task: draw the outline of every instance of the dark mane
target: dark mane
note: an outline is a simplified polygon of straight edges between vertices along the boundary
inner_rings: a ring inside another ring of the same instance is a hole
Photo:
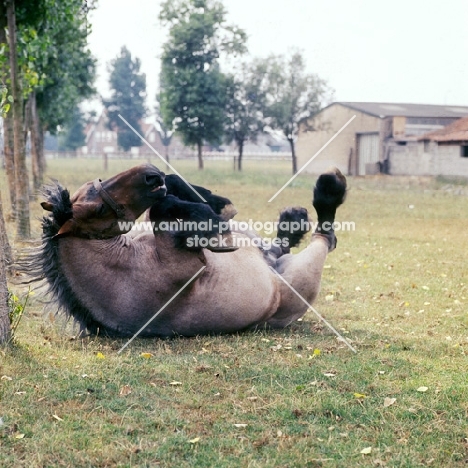
[[[40,246],[29,250],[24,257],[18,260],[18,270],[28,275],[28,283],[36,283],[46,287],[46,292],[51,296],[50,303],[56,303],[59,310],[63,311],[67,316],[72,317],[79,323],[82,331],[87,329],[91,334],[108,334],[107,330],[99,323],[94,320],[90,312],[76,296],[61,269],[58,244],[60,240],[56,235],[63,224],[72,217],[72,207],[69,191],[55,181],[53,185],[43,187],[43,196],[53,207],[52,213],[42,218],[42,242]]]

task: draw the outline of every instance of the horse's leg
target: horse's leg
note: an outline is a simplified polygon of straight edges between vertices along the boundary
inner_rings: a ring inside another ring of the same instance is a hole
[[[333,229],[333,224],[337,207],[344,201],[346,190],[346,179],[337,168],[320,176],[315,187],[313,205],[316,210],[318,218],[317,227],[307,248],[295,255],[287,254],[278,259],[276,270],[291,286],[293,290],[279,279],[281,295],[280,305],[276,313],[268,320],[267,324],[275,328],[283,328],[299,318],[306,312],[308,308],[295,292],[299,294],[311,305],[319,293],[323,267],[328,253],[336,247],[336,239]]]
[[[196,190],[197,194],[188,186],[186,182],[177,175],[171,174],[166,176],[165,181],[167,188],[167,194],[173,195],[182,200],[197,203],[203,202],[200,197],[206,200],[206,204],[210,206],[212,210],[224,220],[228,220],[234,217],[238,213],[231,201],[227,198],[214,194],[209,190],[203,187],[191,184],[190,185]]]
[[[232,245],[232,239],[228,222],[224,220],[212,210],[208,204],[184,201],[172,195],[168,195],[150,208],[149,218],[154,224],[155,233],[158,231],[169,231],[173,236],[175,247],[189,250],[200,251],[203,247],[216,252],[230,252],[238,249]]]

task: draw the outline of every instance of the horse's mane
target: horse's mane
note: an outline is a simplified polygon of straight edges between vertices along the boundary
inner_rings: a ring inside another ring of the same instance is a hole
[[[29,278],[27,282],[41,286],[45,286],[46,291],[50,296],[50,302],[57,305],[59,311],[63,311],[68,317],[73,317],[79,324],[82,331],[87,329],[92,334],[105,333],[108,331],[99,323],[94,320],[90,312],[73,291],[61,267],[59,255],[59,240],[56,236],[61,226],[72,217],[72,207],[69,191],[61,186],[58,182],[54,180],[54,184],[44,187],[42,193],[46,200],[53,208],[52,213],[42,218],[42,242],[40,246],[28,250],[23,258],[18,260],[18,270],[26,274]]]

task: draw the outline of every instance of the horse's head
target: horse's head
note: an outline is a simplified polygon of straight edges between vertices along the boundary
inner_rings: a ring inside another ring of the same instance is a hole
[[[98,239],[110,238],[129,231],[132,226],[124,227],[125,222],[135,221],[141,214],[158,200],[166,195],[165,174],[154,166],[150,164],[144,164],[125,171],[104,181],[97,179],[87,183],[80,187],[71,198],[72,208],[72,217],[61,226],[57,236],[72,235],[79,237]],[[45,210],[54,211],[51,202],[42,202],[42,206]]]

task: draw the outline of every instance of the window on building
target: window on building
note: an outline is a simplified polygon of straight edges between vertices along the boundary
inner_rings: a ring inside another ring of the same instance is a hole
[[[468,145],[463,145],[465,146],[461,146],[461,156],[467,158],[468,158]]]

